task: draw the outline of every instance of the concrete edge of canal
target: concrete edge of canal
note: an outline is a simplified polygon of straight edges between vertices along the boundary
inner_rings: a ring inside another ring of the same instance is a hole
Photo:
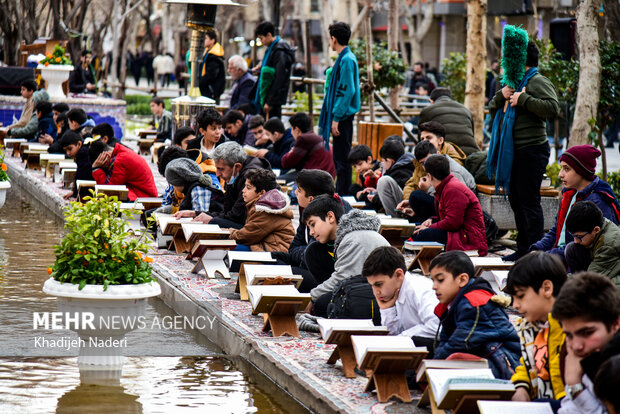
[[[299,373],[294,372],[276,361],[273,356],[261,349],[257,340],[245,336],[226,321],[221,312],[214,303],[207,301],[198,303],[171,282],[171,278],[163,268],[154,263],[153,268],[153,274],[160,283],[162,291],[160,298],[171,308],[180,315],[188,318],[200,316],[207,317],[216,321],[213,329],[197,330],[203,335],[218,346],[228,355],[241,358],[261,372],[278,386],[311,411],[323,413],[334,412],[347,412],[325,394],[311,387],[299,377]],[[11,185],[18,187],[30,195],[44,208],[50,211],[60,220],[64,220],[63,207],[66,203],[60,195],[47,183],[14,166],[12,160],[7,159],[8,173],[11,178]]]

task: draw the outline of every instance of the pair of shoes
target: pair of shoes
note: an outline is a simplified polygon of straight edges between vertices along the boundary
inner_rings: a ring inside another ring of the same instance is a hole
[[[517,260],[526,254],[526,253],[518,251],[515,251],[515,252],[509,255],[502,257],[502,260],[505,261],[513,262]]]

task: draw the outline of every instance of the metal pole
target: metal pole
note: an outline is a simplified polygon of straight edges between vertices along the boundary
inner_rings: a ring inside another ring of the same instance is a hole
[[[372,53],[371,54],[372,46],[371,16],[371,13],[369,12],[366,17],[365,23],[366,33],[366,48],[367,74],[369,86],[371,91],[374,91],[373,66]],[[370,119],[370,123],[375,121],[374,104],[373,93],[370,93],[368,97]],[[369,9],[373,7],[368,0]]]
[[[310,33],[311,21],[306,19],[305,26],[305,36],[306,40],[305,51],[305,58],[306,76],[312,76],[311,69],[312,65],[311,58],[311,48]],[[313,124],[313,84],[308,84],[308,112],[311,122],[311,127]]]
[[[273,22],[276,32],[275,36],[276,35],[280,35],[281,31],[280,24],[280,20],[281,0],[275,0],[274,3],[274,11]]]

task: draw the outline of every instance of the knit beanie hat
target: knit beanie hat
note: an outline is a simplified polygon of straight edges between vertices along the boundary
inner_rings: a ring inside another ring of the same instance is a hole
[[[166,166],[165,173],[165,177],[169,184],[176,186],[184,186],[187,184],[197,181],[205,185],[211,184],[211,179],[207,176],[203,175],[201,168],[196,162],[188,158],[180,158],[173,160]]]
[[[587,180],[592,182],[595,178],[596,164],[596,158],[600,156],[601,152],[591,145],[577,145],[579,146],[574,146],[564,151],[559,160],[565,162],[573,168],[576,172]]]

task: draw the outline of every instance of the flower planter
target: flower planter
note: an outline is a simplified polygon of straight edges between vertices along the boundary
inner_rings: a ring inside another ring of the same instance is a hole
[[[58,311],[72,315],[90,312],[94,315],[93,329],[83,324],[70,326],[71,330],[77,332],[80,339],[80,347],[78,361],[80,369],[90,369],[99,370],[104,369],[121,370],[123,362],[122,351],[124,347],[123,342],[125,334],[138,326],[128,326],[124,323],[109,323],[115,320],[136,320],[145,314],[147,299],[161,294],[161,289],[157,282],[132,285],[110,285],[105,292],[102,285],[87,285],[80,291],[77,284],[62,283],[50,278],[44,283],[43,290],[48,295],[56,296]]]
[[[10,188],[11,187],[10,182],[6,181],[0,181],[0,207],[1,209],[4,205],[6,200],[6,196],[7,192]]]
[[[69,79],[70,74],[74,68],[72,65],[38,65],[37,67],[41,72],[42,78],[47,82],[47,86],[46,90],[51,98],[66,99],[66,96],[62,88],[62,84]]]

